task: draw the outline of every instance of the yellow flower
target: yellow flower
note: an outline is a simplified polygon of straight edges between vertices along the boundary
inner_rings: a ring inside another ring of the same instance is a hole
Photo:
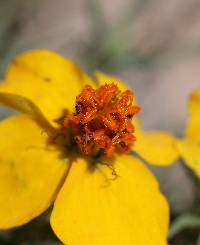
[[[178,149],[180,154],[187,166],[189,166],[200,178],[200,89],[194,91],[190,97],[189,100],[189,117],[187,125],[185,131],[185,137],[182,139],[178,141]]]
[[[8,67],[5,77],[5,81],[0,84],[0,103],[13,108],[24,114],[12,116],[0,122],[0,164],[1,168],[0,175],[0,228],[5,229],[22,225],[40,214],[54,203],[51,219],[51,225],[54,231],[63,243],[71,245],[88,245],[92,244],[99,245],[122,245],[166,245],[169,219],[168,205],[164,197],[160,192],[157,181],[145,165],[138,159],[131,155],[117,155],[113,158],[105,160],[106,164],[96,164],[94,169],[90,168],[91,164],[88,158],[67,151],[65,144],[57,134],[55,144],[49,142],[58,130],[58,124],[54,121],[60,118],[66,110],[74,112],[76,97],[87,83],[94,87],[106,83],[115,82],[123,91],[127,86],[115,78],[100,73],[96,74],[96,85],[77,65],[53,52],[45,50],[38,50],[25,53],[16,57]],[[151,133],[145,134],[138,125],[136,133],[138,140],[134,150],[146,160],[155,164],[168,165],[177,158],[177,153],[173,150],[174,138],[166,133]],[[108,166],[114,166],[114,170],[119,176],[113,179],[113,170]]]

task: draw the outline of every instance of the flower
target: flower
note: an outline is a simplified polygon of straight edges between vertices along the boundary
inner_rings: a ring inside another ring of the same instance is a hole
[[[0,122],[0,168],[0,228],[6,229],[24,224],[40,214],[50,206],[54,204],[51,216],[51,225],[54,231],[63,243],[71,245],[108,244],[166,245],[169,219],[169,207],[164,197],[160,192],[156,179],[141,160],[129,154],[115,154],[117,145],[113,144],[108,150],[104,144],[105,140],[98,142],[99,135],[95,135],[95,145],[104,149],[108,157],[96,154],[94,145],[83,149],[81,134],[76,122],[81,119],[85,104],[81,105],[76,104],[76,113],[72,115],[75,109],[75,102],[82,102],[84,95],[88,95],[88,90],[95,92],[103,84],[103,93],[107,91],[108,87],[119,93],[118,89],[122,91],[121,99],[129,98],[127,103],[132,102],[132,95],[123,91],[128,87],[119,80],[99,72],[96,73],[96,84],[74,63],[53,52],[46,50],[36,50],[27,52],[16,57],[10,64],[6,72],[5,79],[0,85],[0,103],[22,112],[22,114],[12,116]],[[177,153],[173,151],[174,138],[166,133],[145,133],[138,125],[135,132],[138,140],[133,149],[145,159],[155,164],[168,165],[177,158]],[[127,137],[123,138],[119,135],[122,151],[129,150],[134,140],[132,134],[133,128],[127,123]],[[82,127],[84,134],[88,136],[90,141],[89,133],[92,129],[87,129],[82,120]],[[136,106],[130,106],[130,119],[138,110]],[[73,149],[77,149],[77,144],[82,152],[90,155],[78,154]],[[107,139],[108,133],[104,131],[99,134]],[[72,145],[71,134],[75,137]],[[115,112],[116,108],[107,108]],[[91,122],[92,118],[90,116],[86,118]],[[63,127],[60,126],[64,119]],[[93,121],[92,128],[96,125]],[[121,112],[120,116],[125,115]]]
[[[185,136],[177,141],[178,150],[180,155],[188,167],[190,167],[200,178],[200,89],[198,89],[192,93],[189,99],[189,118],[186,127],[185,132]]]

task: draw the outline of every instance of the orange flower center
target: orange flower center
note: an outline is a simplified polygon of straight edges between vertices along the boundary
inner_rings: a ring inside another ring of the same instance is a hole
[[[86,85],[80,94],[76,98],[76,112],[64,120],[64,128],[70,129],[76,143],[83,154],[92,154],[100,150],[110,157],[116,152],[119,153],[126,153],[130,151],[132,145],[135,140],[134,132],[134,128],[131,122],[132,117],[141,109],[138,107],[133,105],[133,94],[129,89],[122,93],[115,84],[107,84],[96,89],[94,89],[90,86]]]

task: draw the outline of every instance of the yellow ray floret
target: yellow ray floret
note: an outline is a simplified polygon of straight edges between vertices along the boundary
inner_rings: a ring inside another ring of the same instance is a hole
[[[189,117],[186,129],[186,137],[194,141],[199,142],[200,142],[200,88],[193,93],[192,94],[189,99]]]
[[[200,178],[200,89],[194,91],[190,97],[189,100],[189,115],[188,122],[186,127],[185,136],[184,138],[178,141],[178,149],[181,156],[188,167],[190,167]]]
[[[49,120],[58,119],[64,110],[73,110],[75,103],[75,98],[85,84],[93,84],[88,76],[75,64],[71,61],[54,52],[46,50],[36,50],[34,51],[29,51],[17,56],[8,66],[4,81],[0,85],[0,91],[6,92],[23,96],[29,99],[35,103]]]
[[[0,207],[0,228],[9,228],[24,224],[41,213],[48,208],[54,200],[59,187],[65,176],[68,166],[67,162],[62,161],[59,156],[60,154],[58,150],[54,147],[49,147],[46,145],[47,137],[46,133],[42,133],[42,129],[38,127],[36,123],[25,116],[14,116],[0,122],[0,133],[1,137],[0,144]]]
[[[53,134],[55,130],[51,124],[45,117],[38,107],[30,100],[25,97],[18,95],[10,93],[0,92],[0,104],[2,104],[18,111],[25,114],[31,118],[39,124],[41,128],[42,128],[47,132],[51,134]]]
[[[150,131],[145,132],[141,127],[139,121],[135,120],[134,121],[136,140],[135,144],[133,146],[133,151],[134,151],[140,155],[143,159],[150,163],[154,165],[166,166],[171,164],[175,162],[178,158],[179,156],[177,148],[177,141],[175,137],[171,134],[167,132],[161,131]]]
[[[191,168],[199,177],[200,175],[200,145],[193,141],[189,139],[183,139],[185,140],[180,140],[178,143],[178,147],[180,154],[187,166]]]
[[[113,179],[110,169],[106,166],[99,165],[99,169],[92,170],[86,161],[82,159],[77,160],[73,164],[68,177],[56,200],[51,219],[51,224],[55,232],[58,236],[65,244],[76,245],[88,245],[92,244],[99,245],[105,244],[126,245],[134,244],[141,245],[166,245],[166,240],[168,224],[168,207],[166,201],[159,191],[157,182],[148,169],[138,160],[130,156],[117,156],[115,162],[115,169],[119,177]]]

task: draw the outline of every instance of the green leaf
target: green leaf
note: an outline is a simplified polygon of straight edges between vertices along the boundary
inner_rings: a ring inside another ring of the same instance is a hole
[[[200,228],[200,217],[197,216],[193,214],[184,214],[180,216],[172,223],[169,233],[168,238],[171,239],[179,233],[186,229],[199,228]],[[198,244],[199,245],[200,245],[200,243]]]

